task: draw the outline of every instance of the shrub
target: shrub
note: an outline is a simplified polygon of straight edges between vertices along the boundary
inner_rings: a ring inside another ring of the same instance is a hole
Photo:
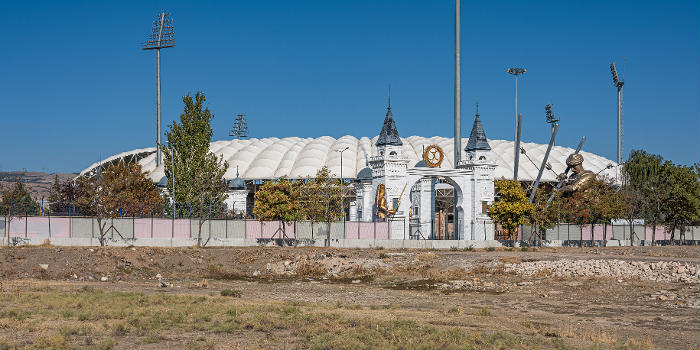
[[[485,308],[482,308],[478,310],[477,313],[478,316],[491,316],[491,313],[489,309]]]
[[[109,350],[113,349],[116,345],[116,341],[112,338],[108,337],[98,344],[96,348],[99,350]]]
[[[243,295],[242,294],[240,290],[230,289],[225,289],[220,292],[221,296],[232,297],[239,298]]]

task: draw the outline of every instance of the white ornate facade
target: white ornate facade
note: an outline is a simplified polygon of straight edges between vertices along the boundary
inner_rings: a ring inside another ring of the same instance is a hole
[[[491,156],[490,148],[477,113],[469,141],[465,149],[465,159],[459,162],[457,168],[446,168],[422,166],[409,167],[409,159],[402,154],[402,142],[398,135],[393,115],[389,105],[382,129],[369,161],[369,167],[360,172],[356,186],[356,200],[351,207],[351,217],[364,221],[378,220],[376,202],[376,198],[379,186],[384,184],[387,208],[394,211],[388,218],[392,221],[390,239],[406,239],[411,238],[428,239],[433,237],[433,224],[435,208],[435,184],[438,179],[453,186],[455,195],[454,222],[456,237],[463,240],[479,240],[494,239],[494,225],[486,213],[486,208],[494,201],[494,177],[496,165]]]

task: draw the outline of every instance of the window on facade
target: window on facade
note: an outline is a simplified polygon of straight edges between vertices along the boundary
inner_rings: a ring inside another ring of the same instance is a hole
[[[398,154],[394,151],[393,151],[388,155],[392,156],[396,156]]]
[[[488,207],[488,203],[489,202],[485,201],[480,202],[482,203],[482,213],[483,215],[487,215]]]

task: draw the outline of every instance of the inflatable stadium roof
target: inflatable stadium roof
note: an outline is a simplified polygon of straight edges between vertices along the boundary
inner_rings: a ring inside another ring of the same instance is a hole
[[[228,180],[236,178],[236,166],[240,172],[240,176],[247,180],[261,180],[285,177],[292,178],[302,178],[312,176],[323,166],[327,166],[336,177],[340,175],[340,154],[337,150],[349,147],[343,154],[343,178],[356,178],[358,173],[368,166],[368,159],[373,153],[373,147],[378,138],[344,136],[337,139],[327,136],[316,138],[301,138],[297,137],[215,141],[210,144],[210,150],[228,162],[229,168],[224,177]],[[445,168],[453,168],[453,138],[409,136],[401,139],[403,156],[409,159],[409,167],[419,166],[425,146],[436,144],[441,147],[445,153],[445,158],[441,166]],[[82,171],[80,175],[88,174],[100,167],[115,161],[123,160],[139,162],[154,182],[158,182],[165,174],[163,165],[155,167],[155,148],[151,147],[117,154],[94,164]],[[513,174],[513,141],[489,140],[491,160],[498,164],[495,172],[496,178],[511,178]],[[522,142],[521,146],[532,161],[521,153],[519,168],[519,180],[534,181],[548,145]],[[617,164],[613,161],[598,155],[582,151],[584,168],[611,178],[616,178]],[[575,150],[567,147],[553,146],[549,160],[552,170],[544,170],[542,181],[551,182],[556,181],[555,173],[562,173],[566,169],[565,159]],[[464,138],[461,145],[467,145],[468,139]]]

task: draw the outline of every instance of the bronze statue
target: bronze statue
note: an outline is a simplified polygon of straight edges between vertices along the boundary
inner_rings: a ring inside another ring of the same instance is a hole
[[[569,156],[566,161],[567,166],[571,168],[573,174],[567,177],[566,173],[559,174],[559,179],[562,181],[566,180],[566,185],[560,189],[565,193],[571,193],[584,190],[589,187],[596,177],[596,174],[588,170],[584,170],[582,165],[583,161],[583,156],[577,153],[574,153]]]
[[[379,184],[377,190],[375,201],[375,205],[377,209],[377,216],[380,218],[385,218],[394,214],[396,210],[388,209],[386,197],[386,192],[384,184]]]

